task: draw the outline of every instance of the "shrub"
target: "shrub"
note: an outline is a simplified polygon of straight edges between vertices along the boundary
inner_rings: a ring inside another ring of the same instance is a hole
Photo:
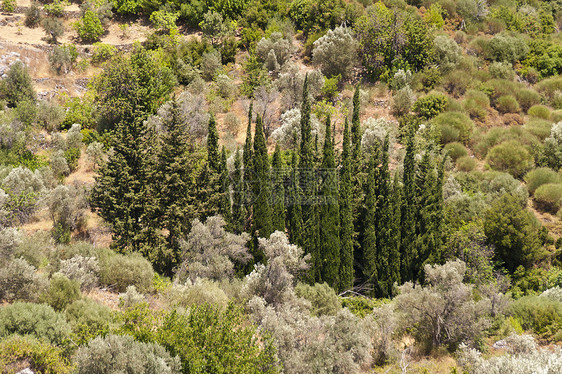
[[[27,27],[32,28],[33,28],[37,27],[40,23],[42,18],[41,13],[41,7],[39,3],[34,1],[32,1],[29,8],[25,11],[25,18],[24,23]]]
[[[60,46],[55,46],[49,54],[49,62],[52,69],[59,74],[66,74],[73,69],[77,61],[78,53],[75,45],[62,45]]]
[[[545,297],[533,296],[525,296],[511,303],[508,309],[508,313],[516,318],[520,322],[522,327],[527,330],[532,330],[537,334],[545,338],[549,338],[556,334],[562,327],[562,303]]]
[[[440,114],[433,119],[432,123],[441,132],[441,141],[443,144],[456,141],[466,144],[470,139],[474,125],[473,121],[463,113],[459,112],[446,112]]]
[[[439,35],[435,37],[434,42],[435,55],[434,56],[435,60],[442,72],[447,72],[453,70],[461,60],[462,56],[462,50],[457,44],[454,40],[444,35]]]
[[[37,112],[37,123],[42,127],[48,131],[54,131],[52,130],[57,129],[62,122],[65,116],[65,113],[61,106],[54,102],[41,100],[39,104]]]
[[[489,67],[489,71],[493,78],[512,80],[515,78],[515,72],[512,67],[510,63],[504,62],[493,62]]]
[[[515,177],[518,178],[522,177],[533,165],[533,157],[523,145],[517,141],[507,141],[493,147],[488,153],[487,157],[487,161],[491,168],[495,170],[506,171]]]
[[[86,257],[78,255],[66,260],[62,260],[60,264],[59,272],[67,277],[71,280],[78,282],[80,289],[88,291],[96,286],[98,281],[99,265],[99,261],[94,257]]]
[[[73,368],[71,364],[65,356],[63,351],[59,348],[31,337],[25,337],[13,335],[0,342],[0,367],[2,367],[5,373],[9,373],[16,372],[20,363],[25,362],[34,372],[48,374],[64,374],[71,373]]]
[[[76,343],[80,345],[88,342],[98,336],[105,336],[109,333],[113,319],[113,315],[111,309],[88,298],[75,301],[67,306],[65,313],[67,319],[75,335],[73,340],[76,339]]]
[[[50,16],[56,17],[60,17],[59,18],[64,16],[64,12],[65,0],[55,0],[49,4],[45,4],[44,7],[45,12]]]
[[[131,255],[127,255],[116,254],[100,262],[100,281],[105,285],[113,287],[120,292],[124,292],[129,285],[135,285],[139,291],[144,292],[149,291],[152,287],[152,280],[154,272],[149,261],[140,255],[135,254]]]
[[[550,121],[539,119],[530,119],[524,126],[525,130],[531,134],[535,136],[543,142],[549,136],[551,132],[552,124]]]
[[[122,309],[128,309],[146,301],[145,297],[140,293],[136,289],[136,287],[132,285],[133,286],[128,286],[126,292],[119,294],[119,307]]]
[[[15,334],[26,336],[28,335],[58,346],[65,346],[68,342],[68,338],[70,334],[71,330],[63,315],[54,311],[51,307],[45,304],[37,304],[16,302],[10,305],[0,307],[0,338]]]
[[[500,113],[516,113],[520,111],[520,108],[518,103],[515,97],[511,95],[506,95],[499,97],[495,104],[495,105],[497,109]]]
[[[224,74],[219,74],[215,79],[218,94],[223,98],[228,99],[233,98],[236,94],[237,89],[236,85],[232,79],[228,75]]]
[[[461,171],[468,172],[469,172],[475,169],[477,165],[477,162],[473,157],[469,156],[464,156],[457,159],[456,164],[457,169]]]
[[[484,92],[480,91],[473,90],[469,90],[466,94],[465,98],[463,102],[463,106],[465,110],[471,118],[481,120],[479,121],[484,121],[486,118],[490,104],[490,101],[488,97]]]
[[[554,183],[546,183],[537,188],[534,194],[534,200],[539,208],[543,210],[548,211],[552,213],[556,213],[560,208],[562,204],[562,184]]]
[[[526,174],[524,179],[527,185],[528,190],[532,195],[536,189],[545,184],[558,183],[562,182],[562,179],[559,174],[549,168],[543,167],[530,171]]]
[[[392,111],[394,115],[399,116],[404,115],[409,113],[413,105],[416,98],[414,93],[411,88],[407,85],[396,92],[396,93],[392,98]]]
[[[312,304],[312,313],[317,316],[328,315],[336,315],[341,308],[342,307],[341,302],[335,291],[326,283],[316,283],[313,287],[307,284],[299,283],[295,288],[295,294],[299,297],[306,299]]]
[[[10,13],[15,11],[15,10],[17,6],[17,1],[15,0],[2,0],[1,9],[2,11]]]
[[[112,45],[98,42],[93,44],[92,54],[91,58],[92,64],[98,64],[108,60],[117,53],[117,48]]]
[[[58,19],[53,17],[47,17],[43,19],[41,24],[50,42],[50,43],[57,44],[57,39],[63,35],[65,30],[64,31],[64,26],[62,22]]]
[[[33,87],[33,83],[27,67],[21,62],[17,61],[10,66],[10,68],[6,74],[6,77],[2,79],[0,86],[0,95],[10,107],[15,107],[19,102],[28,100],[35,101],[36,97],[36,94]]]
[[[165,9],[161,9],[151,13],[149,19],[152,23],[155,29],[161,32],[171,34],[175,34],[177,31],[177,27],[176,22],[179,17],[179,12],[171,12]]]
[[[444,148],[444,153],[450,157],[454,161],[455,161],[460,158],[468,155],[468,152],[466,148],[463,144],[456,142],[455,142],[447,144]]]
[[[491,38],[488,44],[486,53],[489,58],[495,61],[501,61],[513,63],[524,59],[529,52],[529,48],[523,39],[518,37],[512,37],[501,34],[498,34]]]
[[[45,281],[36,271],[36,269],[25,260],[20,258],[12,260],[0,269],[0,301],[13,302],[17,300],[28,301],[36,301],[38,294],[45,288]]]
[[[277,70],[289,59],[293,51],[293,47],[290,41],[284,38],[282,33],[278,32],[273,32],[269,38],[263,38],[256,44],[256,53],[263,62],[265,62],[269,59],[274,58],[266,65],[272,65],[277,66],[277,69],[269,69],[272,66],[268,66],[269,70]]]
[[[207,279],[198,279],[193,282],[188,280],[184,285],[175,283],[172,287],[166,294],[166,298],[171,305],[175,307],[179,306],[184,307],[190,307],[194,305],[205,305],[205,304],[226,308],[229,302],[229,298],[225,292],[216,281],[212,281]]]
[[[540,103],[540,95],[535,91],[531,89],[521,89],[516,92],[516,96],[517,100],[523,111],[527,112],[531,107],[535,105]]]
[[[547,120],[549,120],[551,116],[550,109],[547,107],[543,105],[534,105],[528,109],[528,114],[531,116]]]
[[[340,26],[333,30],[329,30],[326,34],[314,42],[313,57],[313,62],[319,65],[323,74],[329,77],[340,75],[345,79],[350,77],[353,72],[353,68],[357,63],[357,52],[358,44],[353,35],[353,31],[349,28]]]
[[[65,309],[67,305],[77,300],[81,297],[79,283],[69,279],[64,275],[60,273],[54,273],[51,279],[49,287],[45,293],[41,297],[42,301],[48,304],[56,310],[61,311]]]
[[[93,42],[98,40],[103,35],[105,31],[101,21],[97,14],[91,9],[87,9],[82,17],[78,22],[74,23],[74,27],[82,41],[87,42]]]
[[[212,80],[215,75],[223,68],[220,52],[214,50],[210,51],[212,52],[207,52],[202,54],[202,59],[200,68],[201,68],[202,77],[207,80]]]
[[[558,109],[560,110],[554,110],[551,114],[551,120],[556,123],[562,121],[562,110]]]
[[[37,113],[37,105],[34,101],[28,100],[23,100],[18,103],[15,109],[15,113],[18,120],[22,122],[25,126],[29,126],[36,121]]]
[[[465,71],[458,69],[449,73],[443,77],[442,82],[443,87],[447,92],[455,97],[459,97],[465,94],[468,89],[472,87],[472,79],[470,75]]]
[[[88,343],[88,345],[81,348],[77,351],[73,359],[77,366],[76,374],[107,374],[124,372],[132,374],[179,374],[181,371],[181,365],[178,357],[173,357],[166,351],[164,347],[154,343],[146,343],[138,342],[129,336],[110,335],[106,337],[98,337]]]
[[[446,95],[438,93],[430,94],[420,98],[414,103],[413,110],[414,112],[423,118],[430,119],[445,111],[448,101]]]

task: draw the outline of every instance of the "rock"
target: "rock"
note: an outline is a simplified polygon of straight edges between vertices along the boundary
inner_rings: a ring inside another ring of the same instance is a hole
[[[506,341],[502,339],[498,341],[493,344],[493,348],[498,349],[502,349],[507,347],[507,345]]]
[[[23,370],[15,374],[36,374],[29,368],[27,368]]]

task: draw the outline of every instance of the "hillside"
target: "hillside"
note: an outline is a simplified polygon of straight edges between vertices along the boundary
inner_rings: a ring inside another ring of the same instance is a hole
[[[499,0],[385,0],[194,0],[189,2],[120,0],[62,1],[0,0],[0,373],[144,373],[494,373],[559,373],[562,367],[562,7],[558,2]]]

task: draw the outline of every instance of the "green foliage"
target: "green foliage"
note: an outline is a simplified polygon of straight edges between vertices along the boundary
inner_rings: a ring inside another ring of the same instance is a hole
[[[456,142],[452,142],[454,143],[448,143],[444,148],[444,153],[448,155],[454,161],[458,161],[456,160],[460,158],[468,155],[468,152],[466,148],[463,144]]]
[[[51,278],[49,287],[41,297],[41,301],[47,303],[57,311],[65,310],[66,306],[79,299],[81,296],[79,283],[69,279],[64,275],[56,272]]]
[[[529,48],[523,39],[515,36],[510,36],[502,34],[498,34],[491,38],[487,46],[486,54],[491,60],[508,62],[512,63],[523,60],[529,52]]]
[[[95,127],[96,123],[95,108],[90,96],[86,96],[82,98],[77,97],[69,98],[62,104],[65,111],[64,119],[60,125],[61,129],[69,129],[72,125],[76,123],[80,124],[83,129],[91,129]]]
[[[73,367],[65,356],[63,351],[59,348],[32,337],[13,335],[0,342],[0,367],[2,367],[5,373],[14,373],[20,369],[17,369],[19,363],[23,362],[27,362],[30,368],[38,373],[51,374],[67,374],[72,372]]]
[[[314,42],[313,57],[313,62],[320,65],[322,73],[328,77],[339,75],[345,78],[349,78],[353,72],[353,68],[357,62],[357,42],[353,36],[352,30],[342,27],[337,27],[336,29],[330,30],[323,36]]]
[[[6,12],[11,13],[15,11],[17,5],[17,1],[15,0],[2,0],[2,4],[1,7],[2,11]]]
[[[430,119],[436,116],[445,111],[448,104],[448,100],[446,95],[438,93],[435,93],[424,96],[420,98],[415,102],[413,107],[413,111],[421,117],[425,119]]]
[[[153,24],[156,29],[162,32],[173,34],[177,33],[177,27],[176,22],[179,17],[179,13],[173,13],[169,11],[163,9],[153,12],[150,16],[150,20]]]
[[[511,95],[503,95],[498,98],[495,104],[495,105],[497,109],[500,113],[516,113],[520,111],[520,108],[518,103],[515,97]]]
[[[558,183],[562,182],[562,177],[557,173],[550,168],[542,167],[530,171],[526,174],[524,179],[527,185],[528,190],[532,194],[541,186],[545,184]]]
[[[45,284],[44,280],[36,271],[35,267],[31,265],[23,258],[17,258],[12,260],[0,268],[0,300],[9,302],[13,302],[18,300],[27,301],[36,301],[39,293],[43,290]]]
[[[243,82],[240,89],[246,96],[253,97],[254,90],[258,87],[266,85],[269,81],[269,77],[261,62],[258,59],[256,55],[250,55],[246,61],[244,65],[244,70],[245,74],[243,78]]]
[[[180,357],[182,365],[182,373],[188,374],[193,373],[278,373],[279,369],[271,340],[266,336],[261,336],[259,342],[256,333],[256,328],[248,322],[241,309],[231,303],[225,311],[207,304],[200,306],[193,306],[186,314],[174,311],[161,316],[156,315],[148,310],[146,304],[137,307],[126,311],[123,316],[124,323],[122,331],[144,341],[159,343],[172,354]]]
[[[494,146],[488,153],[486,160],[492,169],[496,170],[505,171],[517,178],[521,178],[524,174],[532,168],[533,164],[533,157],[526,148],[519,142],[515,140],[510,140]]]
[[[110,59],[117,53],[117,49],[115,46],[98,42],[93,45],[91,60],[92,64],[99,64],[106,61]]]
[[[472,157],[467,155],[459,158],[456,161],[456,166],[460,171],[469,172],[475,169],[477,165],[477,163],[476,159]]]
[[[562,202],[562,184],[556,183],[547,183],[540,185],[536,190],[534,194],[534,200],[539,208],[539,209],[553,213],[555,213],[560,209]]]
[[[62,22],[58,19],[54,17],[45,17],[41,24],[49,40],[52,44],[56,44],[58,38],[64,34],[64,26]]]
[[[430,5],[430,6],[427,12],[424,17],[425,22],[439,29],[444,26],[444,22],[443,15],[447,15],[447,11],[442,8],[438,3],[434,3]]]
[[[521,89],[516,92],[516,97],[519,104],[522,110],[527,112],[530,108],[540,103],[541,98],[539,94],[535,91],[531,89]]]
[[[438,65],[440,70],[444,73],[452,70],[460,63],[462,56],[462,49],[457,44],[454,40],[444,35],[437,35],[434,40],[434,48],[435,56],[434,54],[435,61]]]
[[[0,83],[0,98],[4,99],[9,106],[14,107],[20,102],[27,100],[35,101],[36,97],[31,77],[27,68],[22,62],[18,61],[10,66],[6,76]]]
[[[59,17],[59,18],[64,16],[64,8],[67,3],[65,0],[54,0],[53,2],[44,5],[44,9],[47,14],[47,15],[55,17]]]
[[[10,305],[0,307],[0,337],[4,338],[10,335],[15,334],[25,336],[31,336],[57,346],[62,347],[68,344],[68,340],[71,330],[64,317],[64,315],[56,312],[48,305],[16,302]]]
[[[25,18],[24,23],[27,27],[34,28],[38,26],[41,22],[42,17],[41,14],[41,7],[39,3],[34,1],[32,1],[29,7],[25,12]]]
[[[550,109],[547,107],[543,105],[534,105],[528,109],[528,114],[531,116],[542,119],[549,120],[551,116]]]
[[[483,121],[487,118],[488,111],[490,104],[490,99],[484,92],[475,90],[469,90],[466,94],[463,102],[463,106],[465,110],[469,115],[473,119]]]
[[[549,137],[551,132],[552,124],[550,121],[539,119],[534,118],[527,121],[528,122],[524,125],[524,129],[542,141]]]
[[[301,283],[299,283],[295,288],[295,294],[299,297],[306,299],[312,304],[312,310],[313,314],[318,316],[327,315],[336,315],[342,306],[340,299],[332,288],[326,283],[317,283],[313,286]]]
[[[542,244],[539,234],[541,226],[533,214],[524,207],[522,207],[518,198],[510,194],[506,194],[494,202],[485,215],[484,228],[485,235],[488,239],[488,243],[495,246],[495,254],[497,259],[502,261],[507,269],[512,272],[520,265],[528,266],[542,256],[541,248]]]
[[[75,44],[65,45],[55,46],[49,54],[49,61],[51,68],[58,74],[67,74],[73,69],[76,64],[78,54]]]
[[[533,332],[544,338],[549,339],[559,332],[562,327],[562,303],[540,296],[526,296],[517,300],[510,305],[508,309],[508,313],[517,319],[517,320],[525,330],[533,330]]]
[[[129,336],[109,335],[105,337],[98,337],[89,342],[87,346],[81,347],[76,353],[74,357],[77,367],[76,374],[108,374],[121,372],[125,372],[131,374],[179,374],[181,366],[178,357],[172,357],[160,344],[138,342]]]
[[[377,301],[381,299],[376,299],[358,296],[349,296],[341,298],[341,305],[346,308],[350,310],[353,314],[363,318],[368,315],[372,313],[374,308],[377,306]]]
[[[98,40],[103,35],[105,31],[101,21],[97,14],[91,9],[87,9],[81,19],[75,23],[74,22],[74,27],[82,41],[87,42],[94,42]]]
[[[138,290],[142,292],[148,291],[152,289],[152,280],[154,272],[150,263],[145,258],[138,254],[127,255],[115,254],[104,260],[100,263],[100,281],[105,285],[110,286],[120,292],[124,292],[129,285],[135,285]]]
[[[502,62],[493,62],[489,67],[489,71],[493,78],[512,80],[515,78],[515,72],[512,67],[510,63]]]
[[[466,115],[460,112],[445,112],[436,116],[433,120],[433,125],[441,132],[441,142],[444,144],[451,142],[458,141],[465,144],[469,141],[474,127],[473,121]]]

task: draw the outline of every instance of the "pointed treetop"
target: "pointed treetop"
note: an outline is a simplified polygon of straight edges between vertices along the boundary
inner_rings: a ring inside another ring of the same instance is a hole
[[[215,172],[219,172],[220,166],[220,160],[218,140],[219,140],[218,133],[216,126],[216,120],[213,114],[211,114],[209,121],[207,144],[208,159],[209,167]]]

